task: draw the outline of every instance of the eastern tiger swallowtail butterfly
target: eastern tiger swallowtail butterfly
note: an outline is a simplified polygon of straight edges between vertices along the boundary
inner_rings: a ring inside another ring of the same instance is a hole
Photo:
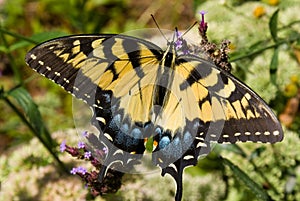
[[[155,44],[139,38],[124,35],[104,34],[97,35],[77,35],[58,38],[45,42],[35,47],[26,54],[26,62],[34,70],[55,82],[76,97],[85,101],[92,109],[94,113],[92,120],[93,124],[99,129],[101,138],[108,144],[108,156],[103,169],[103,176],[105,176],[105,170],[117,161],[126,166],[132,160],[138,160],[138,155],[142,155],[145,151],[145,141],[151,137],[155,145],[153,149],[153,163],[161,167],[163,176],[169,173],[174,179],[177,185],[175,200],[181,200],[182,194],[182,174],[185,167],[197,164],[198,156],[209,152],[211,142],[223,143],[227,142],[232,143],[249,141],[267,143],[274,143],[283,140],[283,132],[280,124],[273,112],[263,100],[251,89],[228,72],[208,61],[192,54],[182,54],[177,51],[174,40],[168,43],[167,48],[163,50]]]

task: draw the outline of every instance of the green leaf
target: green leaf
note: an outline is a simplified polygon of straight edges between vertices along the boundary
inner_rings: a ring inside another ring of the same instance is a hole
[[[17,87],[8,92],[8,94],[16,100],[19,105],[24,111],[25,115],[27,118],[30,124],[31,125],[35,135],[41,140],[45,142],[47,146],[51,147],[55,146],[55,143],[48,132],[42,120],[42,117],[39,111],[37,106],[32,99],[30,94],[22,87]]]
[[[223,158],[223,164],[229,167],[237,178],[247,186],[256,196],[259,200],[267,201],[271,200],[270,196],[267,193],[261,186],[254,181],[242,170],[237,166],[232,163],[232,162],[225,158]]]
[[[270,19],[269,23],[269,27],[271,35],[274,41],[276,42],[278,39],[277,30],[278,32],[278,17],[279,9],[277,9],[273,14]]]
[[[278,65],[279,49],[278,47],[274,49],[274,51],[270,65],[270,72],[271,82],[276,85],[277,73]]]
[[[27,41],[21,41],[17,42],[9,46],[9,48],[7,48],[4,46],[0,46],[0,51],[6,53],[6,54],[11,52],[29,45],[30,43]]]
[[[41,132],[43,128],[43,124],[40,112],[39,111],[36,104],[33,101],[29,93],[22,87],[18,87],[10,91],[9,94],[12,97],[16,100],[24,111],[26,116],[31,124],[32,124],[35,130],[40,133]]]
[[[8,53],[13,51],[17,49],[23,48],[23,47],[27,46],[32,43],[34,44],[38,44],[47,40],[54,38],[61,37],[67,35],[65,32],[53,31],[48,32],[44,32],[33,35],[30,37],[25,37],[19,34],[9,31],[5,29],[0,26],[0,33],[2,34],[9,35],[17,39],[19,39],[19,41],[7,47],[4,45],[0,45],[0,52]]]
[[[256,148],[250,155],[249,160],[252,160],[258,157],[265,151],[266,151],[266,147],[264,146],[263,146]]]
[[[251,53],[252,52],[256,50],[261,49],[262,46],[266,46],[267,45],[267,41],[265,40],[259,40],[249,46],[248,48],[247,46],[247,51]]]
[[[7,53],[7,48],[4,46],[0,46],[0,52]]]

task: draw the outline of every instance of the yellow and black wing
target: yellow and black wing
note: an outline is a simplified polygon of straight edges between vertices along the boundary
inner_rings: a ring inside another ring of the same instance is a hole
[[[182,170],[187,166],[196,164],[198,156],[209,152],[211,142],[227,142],[234,143],[238,141],[268,142],[273,143],[283,140],[283,132],[280,124],[270,108],[258,95],[232,75],[209,62],[193,55],[178,55],[173,42],[169,44],[168,49],[164,51],[153,43],[133,37],[121,35],[78,35],[51,40],[32,49],[26,56],[26,61],[30,67],[52,80],[77,97],[83,100],[92,107],[94,114],[92,121],[100,131],[99,138],[105,142],[109,149],[108,157],[105,166],[110,167],[111,163],[120,162],[125,166],[133,159],[140,159],[145,150],[144,141],[152,137],[156,145],[153,152],[153,162],[162,168],[162,175],[168,173],[174,178],[177,184],[176,200],[180,200],[182,193]]]
[[[41,44],[32,49],[26,56],[26,61],[28,65],[39,73],[50,79],[61,86],[76,97],[85,101],[92,109],[94,113],[92,123],[98,128],[101,133],[99,137],[109,148],[108,158],[105,162],[107,167],[116,162],[121,162],[121,164],[126,164],[130,158],[140,158],[145,150],[144,142],[151,134],[146,132],[153,128],[150,117],[150,112],[153,102],[153,98],[155,82],[156,77],[159,70],[159,62],[162,58],[163,52],[159,47],[149,42],[132,37],[119,35],[107,34],[103,35],[79,35],[54,39]]]

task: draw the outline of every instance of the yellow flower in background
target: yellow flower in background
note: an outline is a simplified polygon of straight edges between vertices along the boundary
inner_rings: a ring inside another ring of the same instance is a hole
[[[228,47],[229,47],[230,51],[234,51],[236,49],[236,45],[232,43],[230,43]]]
[[[256,6],[253,12],[253,15],[257,18],[259,18],[263,16],[264,14],[265,16],[266,11],[264,7],[262,6]]]
[[[279,4],[279,0],[267,0],[266,3],[268,3],[270,5],[275,6]]]
[[[298,92],[298,88],[297,84],[293,83],[288,83],[290,84],[286,85],[284,92],[284,95],[287,97],[292,97],[296,96]]]
[[[290,81],[293,83],[299,83],[299,77],[297,75],[293,75],[290,77]]]
[[[297,95],[298,94],[299,86],[299,76],[297,75],[292,75],[290,78],[290,83],[286,85],[284,92],[284,95],[287,97],[293,97]]]

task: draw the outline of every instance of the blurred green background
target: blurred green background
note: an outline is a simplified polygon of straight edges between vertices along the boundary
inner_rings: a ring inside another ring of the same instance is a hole
[[[246,83],[264,99],[275,111],[284,126],[285,138],[282,142],[274,145],[247,143],[235,145],[218,145],[207,158],[199,160],[199,165],[185,170],[184,200],[264,200],[272,198],[274,200],[300,200],[300,142],[299,137],[300,63],[300,3],[296,0],[263,0],[259,1],[241,0],[212,0],[146,1],[68,0],[64,1],[52,0],[31,1],[27,0],[0,0],[0,183],[0,200],[85,200],[92,199],[88,190],[77,176],[71,176],[63,171],[64,167],[68,170],[78,162],[66,154],[58,153],[57,144],[66,138],[68,143],[76,145],[77,138],[72,117],[72,97],[58,86],[45,78],[32,71],[24,62],[25,53],[35,45],[48,39],[66,35],[82,33],[119,33],[142,28],[156,28],[150,14],[154,15],[161,28],[172,30],[176,27],[186,29],[200,18],[199,11],[204,10],[208,12],[205,16],[208,25],[208,39],[219,44],[224,38],[231,41],[230,59],[233,66],[232,73]],[[114,195],[107,195],[95,200],[172,200],[174,196],[174,185],[169,177],[162,178],[159,172],[155,174],[135,175],[125,175],[123,187]]]

